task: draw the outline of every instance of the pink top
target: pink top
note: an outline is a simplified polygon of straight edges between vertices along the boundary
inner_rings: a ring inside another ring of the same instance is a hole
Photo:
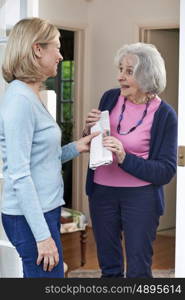
[[[121,141],[126,152],[147,159],[149,154],[150,132],[153,121],[154,115],[158,108],[162,100],[158,97],[152,99],[148,107],[147,113],[141,125],[140,125],[132,132],[126,135],[121,135],[117,133],[117,128],[119,116],[121,112],[122,106],[124,100],[124,96],[119,96],[118,102],[111,112],[110,117],[111,135],[117,138]],[[115,156],[112,164],[98,167],[95,171],[94,182],[98,184],[109,186],[123,187],[142,186],[150,184],[150,182],[144,181],[126,172],[118,166]],[[135,104],[128,100],[127,99],[124,113],[124,118],[121,122],[121,132],[129,130],[131,127],[135,126],[136,122],[140,120],[147,104]]]

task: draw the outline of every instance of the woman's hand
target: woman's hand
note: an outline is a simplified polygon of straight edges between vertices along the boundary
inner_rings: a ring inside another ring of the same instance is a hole
[[[116,138],[112,136],[105,136],[103,139],[103,146],[105,147],[112,152],[115,153],[118,163],[120,163],[121,164],[124,160],[126,154],[123,148],[123,146],[121,142]]]
[[[85,127],[83,131],[83,136],[89,135],[90,133],[90,128],[95,125],[97,121],[99,121],[101,113],[101,111],[96,109],[92,109],[91,112],[88,113],[85,123]]]
[[[99,132],[95,132],[82,138],[76,141],[75,140],[77,150],[81,153],[82,152],[89,152],[90,148],[90,143],[92,139],[93,138],[101,133]]]
[[[37,261],[37,265],[39,265],[43,260],[43,270],[46,271],[52,271],[52,270],[59,262],[59,257],[58,250],[54,241],[50,236],[48,239],[38,242],[37,241],[38,256]]]

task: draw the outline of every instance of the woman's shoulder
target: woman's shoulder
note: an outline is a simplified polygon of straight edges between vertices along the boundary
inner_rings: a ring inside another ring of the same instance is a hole
[[[19,80],[14,80],[10,83],[9,83],[5,91],[5,97],[10,97],[10,95],[16,95],[23,96],[27,96],[27,98],[33,97],[33,93],[29,87],[23,82]]]
[[[2,98],[1,105],[1,114],[7,117],[11,115],[11,118],[19,117],[22,115],[27,115],[28,112],[32,112],[33,108],[32,96],[33,95],[29,94],[29,89],[28,89],[23,85],[24,86],[19,85],[19,83],[13,81],[8,85],[4,94]]]
[[[177,126],[177,114],[175,110],[170,104],[163,100],[162,100],[160,105],[158,109],[155,113],[154,116],[153,129],[157,127],[158,128],[159,128],[159,126],[162,133],[162,128],[169,125]]]
[[[113,89],[106,90],[103,94],[103,96],[110,96],[119,95],[120,93],[120,88],[111,88]]]
[[[30,107],[28,106],[33,107],[33,104],[38,102],[34,93],[25,83],[19,80],[15,80],[8,84],[8,85],[6,89],[2,98],[3,107],[4,106],[6,107],[13,106],[11,107],[19,105],[17,106]]]
[[[104,106],[106,106],[105,108],[109,109],[112,105],[114,103],[115,103],[118,98],[120,94],[120,88],[113,88],[115,89],[110,89],[104,92],[101,98],[99,106],[100,109],[104,107]]]
[[[169,114],[175,117],[176,118],[177,118],[177,114],[173,106],[168,103],[164,100],[161,100],[161,103],[158,110],[159,114],[164,114],[162,115],[168,114],[169,116]]]

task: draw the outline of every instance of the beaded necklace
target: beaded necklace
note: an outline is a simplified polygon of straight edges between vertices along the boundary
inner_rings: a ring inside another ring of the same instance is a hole
[[[136,124],[127,131],[121,131],[121,122],[124,118],[124,110],[125,112],[127,98],[126,97],[122,106],[121,112],[119,118],[117,129],[118,134],[122,135],[126,135],[135,130],[138,126],[142,124],[143,120],[145,117],[147,113],[148,107],[150,103],[150,101],[147,101],[145,109],[140,120],[137,121]]]

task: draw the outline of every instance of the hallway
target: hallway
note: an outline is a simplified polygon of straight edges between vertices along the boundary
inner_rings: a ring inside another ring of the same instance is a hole
[[[80,265],[80,233],[78,232],[67,234],[63,234],[62,238],[63,246],[63,250],[64,260],[68,266],[68,271],[74,270],[78,268],[85,269],[95,270],[99,269],[96,254],[96,248],[92,230],[89,226],[87,233],[86,259],[86,263],[82,268]],[[158,269],[162,270],[167,269],[173,269],[175,265],[175,236],[170,236],[158,234],[156,239],[154,243],[154,249],[153,264],[152,269]]]

